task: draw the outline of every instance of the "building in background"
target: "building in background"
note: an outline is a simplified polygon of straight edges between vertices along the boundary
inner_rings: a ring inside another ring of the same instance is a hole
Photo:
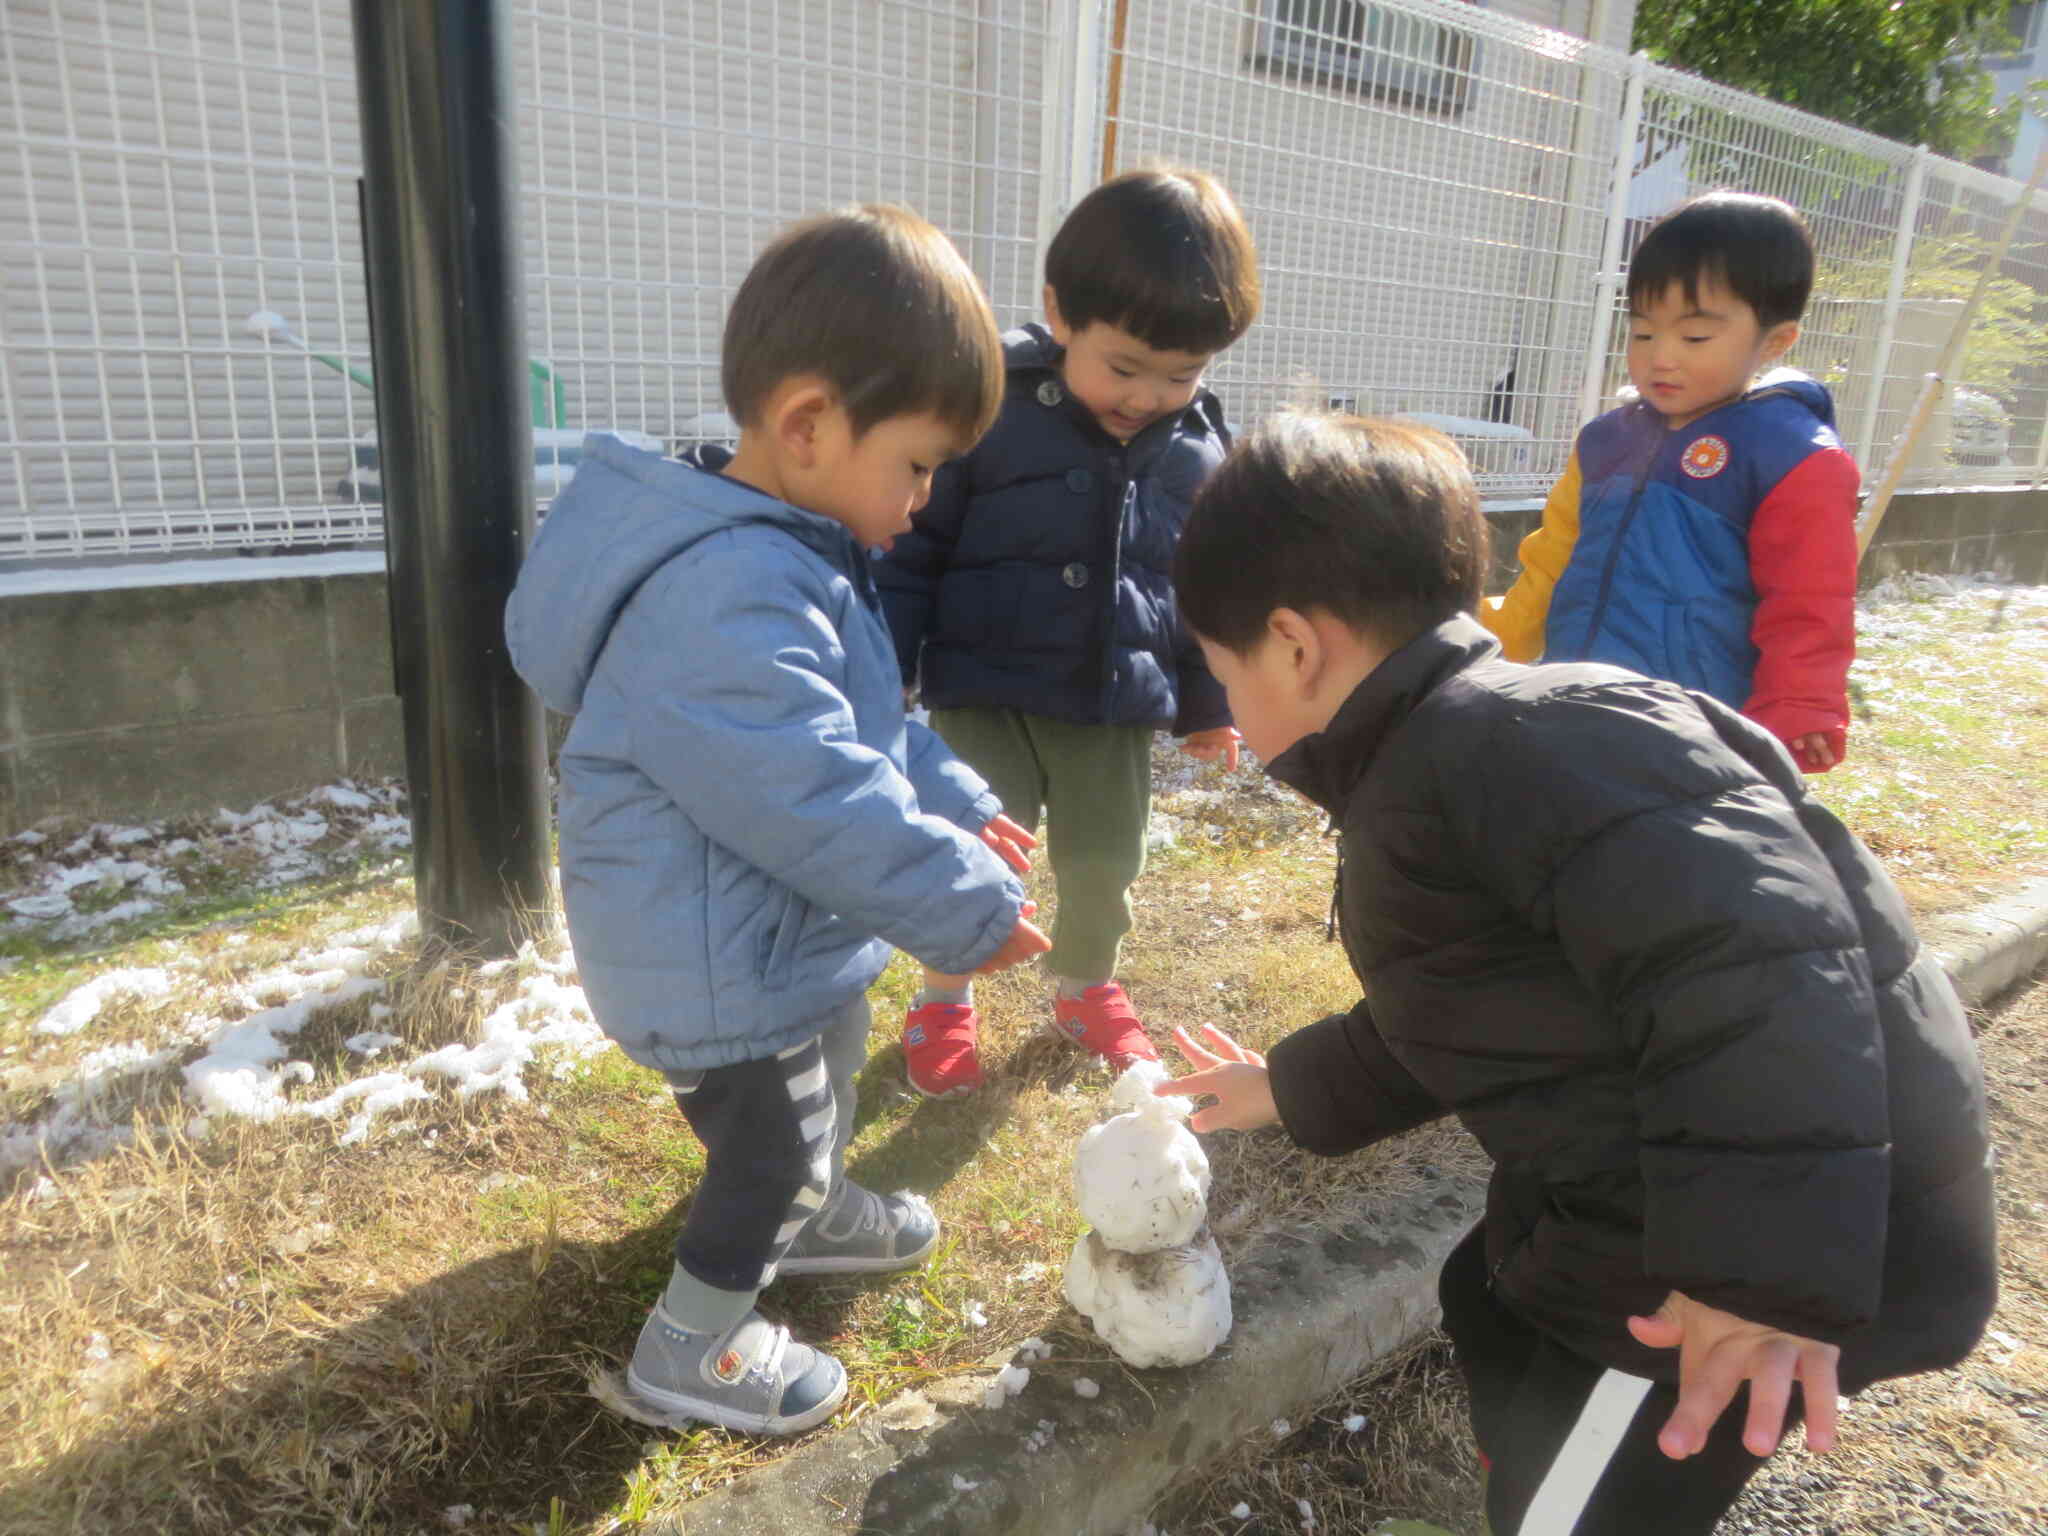
[[[1983,65],[1992,75],[2000,105],[2048,77],[2048,0],[2030,0],[2009,6],[2004,26],[2016,41],[2010,51],[1985,57]],[[2048,140],[2048,124],[2040,110],[2029,110],[2021,116],[2012,149],[1997,162],[1982,162],[1989,168],[2024,182]]]

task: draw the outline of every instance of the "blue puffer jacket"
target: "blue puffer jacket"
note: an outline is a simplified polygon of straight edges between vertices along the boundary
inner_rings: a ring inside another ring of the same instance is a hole
[[[876,571],[905,683],[919,679],[927,706],[1008,708],[1077,723],[1169,726],[1180,735],[1229,723],[1226,698],[1176,614],[1170,576],[1173,553],[1197,488],[1222,460],[1229,441],[1218,400],[1202,390],[1187,409],[1151,424],[1126,446],[1107,435],[1059,381],[1062,350],[1035,324],[1006,334],[1007,395],[996,425],[967,456],[942,468],[927,505]]]
[[[505,626],[514,665],[553,710],[576,717],[560,755],[560,851],[564,903],[585,991],[598,1022],[637,1062],[671,1070],[707,1069],[766,1056],[814,1035],[820,1020],[874,982],[895,944],[945,973],[966,973],[992,956],[1015,927],[1023,889],[973,833],[1000,810],[994,796],[930,731],[905,720],[893,650],[877,604],[869,560],[842,526],[710,472],[729,455],[702,449],[702,466],[668,460],[593,433],[577,476],[547,518],[509,601]]]

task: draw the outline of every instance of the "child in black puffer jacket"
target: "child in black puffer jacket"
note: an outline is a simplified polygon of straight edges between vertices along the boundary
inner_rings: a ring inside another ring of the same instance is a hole
[[[1341,933],[1366,997],[1280,1041],[1266,1061],[1214,1031],[1206,1046],[1176,1037],[1199,1071],[1158,1091],[1216,1096],[1193,1120],[1198,1131],[1279,1123],[1309,1150],[1336,1155],[1454,1112],[1494,1159],[1486,1217],[1447,1260],[1440,1287],[1444,1319],[1469,1386],[1493,1532],[1704,1536],[1797,1417],[1816,1451],[1834,1442],[1838,1392],[1959,1362],[1976,1343],[1995,1302],[1994,1212],[1983,1084],[1964,1013],[1935,956],[1919,946],[1898,894],[1872,855],[1808,794],[1793,760],[1769,733],[1708,696],[1602,664],[1513,665],[1471,616],[1486,563],[1486,529],[1469,472],[1447,438],[1400,423],[1283,418],[1242,444],[1197,499],[1175,565],[1180,600],[1252,750],[1339,821]]]
[[[970,454],[939,472],[929,503],[876,571],[906,685],[918,684],[935,730],[991,784],[1010,817],[1031,828],[1045,812],[1059,904],[1048,963],[1056,978],[1052,1025],[1118,1067],[1156,1054],[1115,974],[1120,941],[1131,925],[1128,890],[1144,865],[1153,732],[1170,727],[1193,757],[1236,765],[1237,746],[1222,693],[1177,618],[1169,570],[1192,496],[1229,446],[1220,403],[1200,383],[1208,362],[1247,330],[1260,304],[1255,251],[1238,211],[1222,185],[1197,170],[1145,170],[1111,179],[1074,208],[1047,251],[1046,321],[1006,335],[1007,392],[997,424]],[[972,1091],[982,1083],[969,978],[928,972],[904,1027],[907,1074],[913,1086],[934,1097]]]

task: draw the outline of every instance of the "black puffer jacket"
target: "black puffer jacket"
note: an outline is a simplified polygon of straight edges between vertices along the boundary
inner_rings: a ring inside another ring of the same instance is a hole
[[[1486,1242],[1497,1295],[1527,1321],[1605,1365],[1671,1380],[1676,1355],[1642,1349],[1624,1325],[1675,1289],[1740,1316],[1843,1345],[1844,1384],[1950,1363],[1968,1351],[1988,1316],[1994,1274],[1983,1085],[1963,1011],[1932,953],[1920,950],[1896,891],[1871,855],[1807,791],[1784,751],[1762,730],[1712,700],[1605,665],[1510,665],[1478,624],[1459,617],[1405,646],[1358,687],[1325,731],[1296,744],[1270,768],[1339,818],[1341,932],[1367,999],[1286,1039],[1269,1056],[1275,1096],[1288,1131],[1313,1151],[1341,1153],[1454,1110],[1494,1158]]]
[[[1169,571],[1194,494],[1229,447],[1220,405],[1207,390],[1124,445],[1111,438],[1060,382],[1061,350],[1040,326],[1006,334],[1007,394],[998,422],[970,454],[940,470],[929,502],[875,570],[906,684],[921,678],[922,700],[931,707],[996,706],[1083,724],[1168,726],[1182,735],[1229,723],[1227,700],[1177,616]]]

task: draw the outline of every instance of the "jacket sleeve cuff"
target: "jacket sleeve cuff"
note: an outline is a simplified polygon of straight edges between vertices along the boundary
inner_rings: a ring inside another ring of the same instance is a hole
[[[1640,1153],[1646,1191],[1644,1266],[1649,1277],[1712,1307],[1800,1336],[1836,1343],[1875,1316],[1881,1299],[1890,1179],[1888,1146],[1755,1154],[1707,1147],[1652,1147]]]
[[[1840,710],[1782,700],[1767,700],[1752,698],[1743,712],[1787,745],[1800,737],[1817,732],[1825,736],[1838,760],[1844,755],[1848,725]]]
[[[1292,1138],[1308,1151],[1339,1156],[1438,1117],[1444,1112],[1388,1053],[1372,1025],[1367,1004],[1363,1001],[1349,1014],[1331,1015],[1284,1038],[1268,1055],[1269,1080],[1280,1119]]]
[[[1184,683],[1179,691],[1180,707],[1170,729],[1172,736],[1183,737],[1202,731],[1228,726],[1233,723],[1226,696],[1221,687],[1205,671],[1201,685],[1192,688]]]
[[[978,833],[1003,807],[981,776],[952,753],[935,731],[916,721],[906,721],[906,772],[922,809],[968,831]]]

